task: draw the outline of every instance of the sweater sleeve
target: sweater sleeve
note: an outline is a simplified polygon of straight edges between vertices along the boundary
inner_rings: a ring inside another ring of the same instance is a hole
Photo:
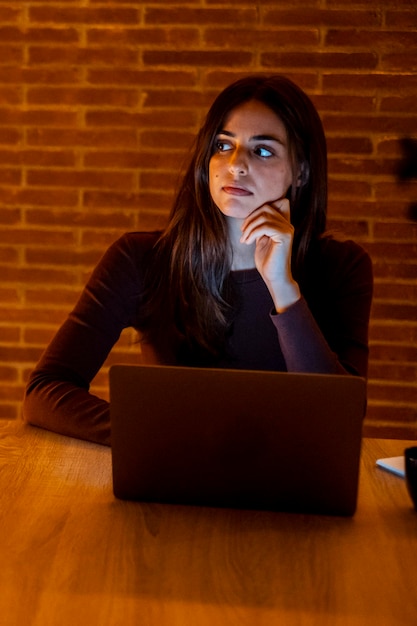
[[[108,445],[110,441],[110,429],[109,406],[107,402],[89,393],[90,383],[101,367],[123,329],[133,325],[140,292],[140,281],[138,273],[139,255],[136,250],[134,233],[122,237],[110,247],[94,271],[74,309],[61,327],[44,353],[29,379],[24,397],[23,410],[24,419],[30,423],[66,435]]]
[[[353,242],[339,242],[331,240],[325,244],[323,253],[310,276],[315,276],[308,286],[303,297],[283,313],[271,317],[277,331],[281,348],[288,371],[339,374],[351,374],[366,377],[368,364],[368,331],[373,288],[372,264],[368,254],[359,246]]]
[[[288,371],[296,372],[319,373],[342,374],[346,373],[336,354],[331,350],[313,316],[310,311],[303,297],[284,312],[278,315],[272,313],[271,318],[278,332],[280,345],[287,367]]]

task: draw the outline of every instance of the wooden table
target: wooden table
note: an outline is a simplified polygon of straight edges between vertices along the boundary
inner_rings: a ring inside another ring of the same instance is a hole
[[[364,440],[358,510],[353,519],[331,517],[134,503],[115,500],[112,493],[110,450],[12,422],[0,422],[0,626],[100,626],[115,625],[188,626],[211,625],[302,626],[417,625],[417,516],[408,497],[404,480],[375,467],[377,457],[401,455],[409,441]]]

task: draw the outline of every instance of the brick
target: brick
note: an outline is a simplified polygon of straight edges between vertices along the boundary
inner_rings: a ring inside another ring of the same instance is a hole
[[[380,401],[389,401],[393,403],[413,404],[417,404],[417,389],[416,385],[398,384],[395,383],[387,385],[385,381],[384,383],[372,383],[368,384],[368,396],[372,401],[372,399]]]
[[[200,40],[200,32],[198,27],[173,27],[175,28],[157,27],[153,28],[148,26],[119,30],[112,30],[100,28],[98,29],[93,28],[88,30],[87,35],[87,41],[89,44],[109,46],[142,46],[177,47],[181,46],[182,48],[199,46]]]
[[[10,287],[5,288],[0,286],[0,302],[5,303],[9,303],[15,305],[20,302],[21,298],[20,294],[20,290]]]
[[[96,211],[93,213],[82,211],[51,210],[39,209],[32,209],[26,213],[26,220],[27,224],[37,226],[58,226],[74,228],[76,227],[117,228],[122,228],[128,230],[133,229],[135,219],[133,214],[128,214],[115,211],[100,212]]]
[[[11,420],[17,419],[17,418],[19,414],[19,409],[21,405],[20,401],[18,405],[13,405],[9,403],[0,403],[0,419]]]
[[[25,326],[30,323],[35,324],[43,324],[47,326],[56,325],[60,325],[66,317],[66,311],[49,307],[50,308],[40,307],[33,307],[29,310],[25,308],[20,309],[6,310],[0,307],[0,322],[15,323]],[[11,356],[13,347],[3,346],[0,345],[0,360],[9,361]],[[15,346],[17,351],[15,360],[19,361],[25,348],[20,346]]]
[[[359,91],[362,95],[366,93],[406,93],[409,91],[415,91],[417,87],[417,75],[408,71],[397,74],[389,74],[379,71],[371,73],[361,73],[357,72],[348,74],[339,72],[333,73],[323,72],[323,89],[327,91],[341,91],[345,93],[355,92]]]
[[[417,309],[417,305],[405,303],[389,303],[374,301],[372,307],[372,313],[373,319],[408,320],[413,318],[416,319]],[[407,350],[406,352],[408,356],[406,360],[414,361],[417,354],[414,350]],[[397,344],[396,349],[400,348]]]
[[[361,137],[341,136],[343,135],[335,136],[328,135],[327,140],[328,155],[345,154],[371,154],[373,151],[373,145],[371,139],[365,136]]]
[[[329,182],[328,186],[330,198],[336,198],[342,196],[349,196],[352,200],[358,198],[362,200],[371,197],[371,187],[369,183],[365,181],[355,180],[346,180],[329,176]]]
[[[376,149],[377,155],[386,155],[398,157],[402,154],[401,143],[398,138],[392,139],[387,139],[383,138],[377,142]]]
[[[29,146],[70,147],[137,147],[137,138],[136,129],[84,130],[80,128],[75,130],[64,128],[46,129],[29,129],[27,132],[27,141]]]
[[[163,133],[150,130],[141,132],[141,146],[147,148],[151,148],[157,145],[162,149],[167,148],[177,149],[181,148],[185,149],[189,149],[194,139],[194,133],[183,132],[181,131],[168,130]]]
[[[15,368],[14,367],[10,367],[0,366],[0,381],[8,383],[12,382],[16,382],[18,377],[17,376],[17,372]]]
[[[0,125],[0,145],[17,145],[21,141],[22,135],[22,130],[15,128],[2,128]]]
[[[415,4],[413,0],[409,0],[410,8],[405,7],[401,11],[402,7],[398,10],[387,10],[385,14],[385,19],[387,27],[399,27],[406,28],[408,27],[415,28],[416,22],[416,9]],[[408,4],[406,1],[404,4]]]
[[[167,204],[167,196],[169,200],[171,196],[170,190],[166,194],[163,190],[159,189],[159,192],[151,194],[139,193],[89,192],[85,192],[84,197],[84,206],[91,208],[113,208],[117,207],[121,209],[137,209],[141,207],[148,209],[154,208],[159,209]]]
[[[165,107],[169,104],[169,108],[165,108],[161,111],[156,110],[156,105],[151,107],[148,97],[145,102],[146,110],[139,112],[134,112],[118,109],[110,110],[94,109],[86,112],[85,119],[87,126],[125,127],[131,127],[144,128],[155,127],[159,129],[164,128],[174,128],[190,126],[195,126],[197,122],[197,115],[193,111],[181,109],[179,102],[176,108],[171,108],[174,104],[163,100],[159,103]]]
[[[0,45],[0,64],[12,64],[23,63],[24,59],[23,52],[23,48],[16,45],[6,44],[8,45]]]
[[[85,192],[85,205],[91,208],[96,207],[100,209],[107,206],[114,207],[118,206],[121,208],[133,208],[141,214],[146,211],[168,212],[171,208],[173,197],[172,190],[167,190],[159,188],[157,191],[142,192],[137,194],[117,194],[111,193],[107,194],[94,192]]]
[[[19,285],[35,284],[38,283],[44,285],[60,285],[64,284],[71,285],[78,284],[76,272],[69,270],[57,269],[53,267],[43,268],[16,267],[15,264],[10,266],[2,263],[0,258],[0,272],[2,283],[8,284]],[[7,314],[3,317],[8,321]]]
[[[374,228],[374,236],[378,239],[396,239],[413,241],[417,239],[417,224],[410,223],[408,220],[403,222],[396,222],[390,221],[384,222],[380,221],[375,223]]]
[[[210,87],[214,87],[217,92],[236,80],[247,75],[247,71],[228,69],[227,70],[219,69],[209,70],[205,74],[203,83]],[[318,81],[317,74],[307,70],[287,71],[286,69],[285,75],[292,80],[302,88],[308,91],[316,89],[318,85]],[[264,68],[257,68],[256,74],[264,75],[266,76],[272,73]]]
[[[138,215],[138,230],[151,231],[158,230],[156,231],[161,231],[167,226],[168,220],[168,211],[170,207],[167,204],[167,208],[157,213],[156,210],[151,211],[143,210],[141,209]]]
[[[379,50],[407,49],[416,45],[416,36],[415,32],[396,31],[380,29],[376,30],[348,29],[343,29],[338,30],[332,29],[328,30],[325,40],[326,45],[331,46],[352,47],[368,49]]]
[[[381,68],[392,71],[393,70],[406,71],[408,72],[417,70],[417,51],[412,51],[408,50],[408,51],[401,53],[395,53],[383,55],[381,61]]]
[[[119,232],[115,230],[108,231],[93,229],[95,230],[84,230],[82,233],[82,237],[81,242],[83,246],[95,247],[98,250],[103,251],[109,247],[117,238],[123,234],[121,230]],[[84,282],[86,282],[90,272],[90,267],[85,276]],[[93,263],[91,267],[92,267],[97,263]]]
[[[319,42],[319,31],[317,28],[290,30],[278,30],[274,29],[258,31],[252,28],[232,28],[216,29],[206,28],[204,34],[204,40],[209,47],[214,47],[229,48],[232,46],[236,48],[251,48],[255,45],[263,50],[268,49],[276,50],[279,46],[287,46],[291,48],[295,48],[316,46]]]
[[[339,218],[331,215],[329,215],[327,226],[328,230],[337,234],[342,233],[344,237],[350,237],[359,242],[361,239],[369,237],[369,226],[367,221],[363,220],[356,220]]]
[[[366,200],[355,199],[354,209],[355,211],[355,217],[359,216],[371,218],[376,218],[380,219],[382,215],[386,219],[390,219],[407,218],[409,204],[404,201],[402,202],[397,199],[390,199],[385,202],[383,198],[376,200],[373,197]],[[352,202],[346,197],[337,198],[333,197],[330,204],[333,212],[339,214],[350,215],[352,208]]]
[[[176,107],[194,109],[192,108],[201,107],[206,111],[217,94],[214,92],[204,92],[193,90],[169,89],[163,88],[165,89],[150,89],[147,91],[145,103],[147,107]]]
[[[320,68],[351,69],[372,70],[376,68],[378,63],[378,58],[376,54],[372,52],[266,52],[261,54],[261,65],[270,68],[274,67],[285,68]]]
[[[412,201],[416,198],[417,182],[409,182],[406,184],[400,184],[397,180],[392,182],[379,182],[374,184],[375,194],[375,198],[382,198],[409,199]]]
[[[13,108],[7,108],[5,107],[0,109],[0,124],[5,125],[47,126],[56,125],[74,126],[76,122],[77,116],[75,112],[52,109],[48,110],[48,111],[40,109],[20,110]]]
[[[35,289],[31,288],[25,290],[25,302],[32,305],[43,305],[48,304],[67,308],[75,303],[79,295],[79,290],[71,288],[45,288],[41,286]],[[32,335],[40,329],[28,327],[30,328],[25,329],[25,336],[26,338],[29,331]],[[33,343],[33,341],[29,341],[29,343]]]
[[[392,363],[385,363],[370,361],[369,374],[373,379],[385,380],[388,379],[392,381],[396,381],[400,382],[405,381],[415,381],[417,378],[417,367],[412,365]]]
[[[251,65],[252,57],[252,52],[230,51],[209,50],[199,51],[201,50],[179,51],[175,50],[169,51],[148,50],[143,52],[143,60],[146,65],[160,65],[164,66],[179,65],[204,66],[243,67],[247,67]]]
[[[29,207],[50,206],[54,207],[58,206],[71,207],[78,205],[78,191],[70,189],[39,189],[21,188],[18,193],[13,193],[8,197],[4,197],[3,200],[6,204],[18,204],[25,207]],[[1,198],[1,189],[0,191],[0,200]]]
[[[407,262],[403,260],[397,260],[397,258],[392,256],[385,258],[382,256],[379,257],[373,254],[371,247],[370,252],[372,255],[374,274],[376,278],[392,279],[417,280],[417,263]]]
[[[2,88],[0,94],[0,106],[5,106],[18,105],[23,103],[23,94],[22,90],[19,85],[19,87]]]
[[[134,186],[133,174],[125,172],[108,172],[89,170],[63,170],[55,169],[39,170],[29,170],[27,173],[27,181],[30,186],[57,187],[66,188],[64,187],[75,188],[79,187],[93,189],[95,188],[124,189]]]
[[[17,326],[3,326],[5,327],[0,326],[0,344],[15,343],[19,342],[20,338],[20,328]],[[0,379],[1,377],[1,370],[6,368],[0,367]]]
[[[73,105],[90,106],[104,103],[108,106],[123,106],[132,107],[136,105],[138,98],[136,90],[130,89],[123,89],[83,88],[48,88],[41,87],[37,88],[33,87],[28,90],[27,97],[28,104],[52,104],[56,102],[60,102],[64,105]]]
[[[241,25],[246,24],[250,25],[257,22],[257,13],[256,8],[229,9],[221,8],[190,8],[186,6],[170,8],[161,7],[145,9],[145,24],[157,25],[166,24],[172,25],[185,24],[202,24],[207,25],[216,24],[221,25],[235,23]]]
[[[157,172],[144,172],[140,174],[140,186],[141,190],[146,191],[152,189],[156,190],[160,189],[162,183],[166,187],[173,189],[175,188],[178,180],[178,174],[167,172],[159,171]]]
[[[387,97],[382,99],[380,105],[380,110],[385,112],[388,111],[394,112],[415,113],[415,97],[411,96],[407,97],[404,96],[400,97]]]
[[[12,5],[9,2],[8,6],[0,6],[0,23],[18,23],[20,18],[21,12],[22,9]]]
[[[138,51],[135,49],[121,49],[116,47],[96,48],[93,47],[87,48],[72,46],[58,47],[31,45],[28,52],[30,64],[63,65],[66,67],[73,64],[80,65],[108,65],[113,66],[119,64],[138,64]]]
[[[169,87],[192,87],[196,85],[196,80],[195,71],[191,69],[187,71],[146,70],[133,68],[94,68],[89,69],[87,75],[88,82],[92,84],[111,85],[134,85],[141,88],[162,85],[166,88]]]
[[[28,165],[46,166],[75,167],[75,153],[72,151],[64,151],[56,150],[52,151],[38,150],[0,150],[0,165],[19,165],[23,166]]]
[[[19,66],[5,67],[0,67],[0,84],[9,84],[14,83],[19,85],[26,84],[43,84],[47,85],[56,84],[72,84],[79,81],[81,76],[81,70],[75,67],[67,67],[64,75],[62,69],[23,67]]]
[[[55,333],[55,328],[30,328],[25,330],[24,335],[24,341],[28,346],[34,345],[42,347],[49,344],[53,337]]]
[[[417,285],[397,281],[396,283],[378,282],[376,280],[374,287],[374,299],[384,301],[387,297],[387,292],[389,295],[389,300],[398,302],[403,301],[413,302],[417,300]]]
[[[98,28],[93,27],[88,29],[87,34],[87,42],[91,45],[103,45],[108,47],[119,46],[139,46],[147,44],[158,45],[162,45],[167,43],[167,31],[161,28],[146,28],[142,27],[118,29]]]
[[[139,194],[132,192],[131,193],[101,192],[86,191],[83,195],[84,202],[83,203],[86,208],[108,208],[131,209],[139,207]]]
[[[36,362],[40,355],[39,349],[35,348],[24,347],[18,346],[14,348],[10,347],[0,346],[0,362],[4,362],[16,360],[19,358],[19,360],[24,361]],[[14,349],[17,351],[13,354]],[[0,313],[1,316],[1,310]]]
[[[348,127],[351,133],[360,132],[362,135],[364,132],[373,133],[390,133],[398,135],[412,134],[417,133],[417,115],[411,115],[407,117],[402,116],[382,115],[374,116],[365,114],[361,115],[343,115],[345,114],[335,115],[325,114],[322,121],[326,132],[342,132]]]
[[[22,174],[20,170],[10,168],[0,167],[0,185],[8,185],[17,186],[21,184],[22,180]]]
[[[379,241],[374,243],[369,243],[368,246],[374,258],[381,258],[388,259],[392,258],[398,261],[406,262],[410,259],[417,260],[417,242],[408,243],[407,241],[399,243],[396,243],[388,241]]]
[[[60,7],[56,5],[49,6],[45,5],[29,7],[29,17],[31,24],[39,23],[74,24],[88,24],[107,23],[111,25],[120,24],[131,25],[139,21],[140,11],[134,8],[127,7],[107,8],[93,8],[80,6],[72,7]]]
[[[86,266],[91,267],[96,265],[102,254],[102,250],[76,250],[70,248],[66,249],[50,247],[41,249],[28,248],[26,252],[26,259],[29,265],[64,266],[68,266],[72,267],[79,266]]]
[[[312,95],[311,98],[316,107],[319,111],[334,112],[339,112],[360,113],[363,111],[376,112],[376,98],[367,96],[357,95],[345,95]]]
[[[7,41],[12,42],[31,43],[41,41],[44,45],[46,42],[53,43],[75,43],[79,41],[78,31],[73,28],[33,28],[23,29],[11,26],[7,26],[3,27],[0,27],[0,41],[3,43]]]
[[[69,230],[39,230],[31,229],[30,233],[27,229],[9,228],[0,230],[0,244],[5,243],[15,245],[28,244],[36,246],[48,246],[52,245],[59,246],[70,246],[74,245],[74,234]]]
[[[18,252],[16,248],[12,248],[9,246],[0,246],[0,264],[17,264],[19,260],[19,256]]]
[[[178,171],[178,163],[180,163],[184,156],[183,151],[178,151],[162,152],[158,150],[154,151],[150,150],[132,151],[89,151],[84,154],[84,163],[86,167],[94,167],[126,169],[154,169],[171,170]]]
[[[299,7],[289,9],[285,7],[279,8],[268,9],[263,12],[263,21],[267,24],[274,23],[283,26],[310,26],[308,25],[331,27],[339,26],[346,27],[358,27],[362,28],[368,26],[379,27],[382,20],[379,10],[371,10],[359,8],[355,10],[310,8],[303,7],[301,11]]]
[[[365,175],[372,176],[395,175],[398,167],[398,161],[389,159],[376,159],[375,157],[365,158],[333,158],[335,157],[329,159],[329,174],[334,175],[342,174],[352,176],[361,176]]]
[[[417,348],[413,346],[394,344],[384,344],[372,344],[371,351],[372,359],[381,361],[409,363],[416,362],[417,352]]]

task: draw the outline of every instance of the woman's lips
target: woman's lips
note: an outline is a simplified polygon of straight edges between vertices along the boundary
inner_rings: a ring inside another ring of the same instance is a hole
[[[248,196],[252,195],[252,192],[251,192],[245,188],[234,186],[224,186],[223,189],[224,192],[230,195],[243,196]]]

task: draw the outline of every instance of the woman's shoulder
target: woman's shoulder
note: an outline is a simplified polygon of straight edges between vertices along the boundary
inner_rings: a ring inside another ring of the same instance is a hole
[[[144,249],[144,250],[152,248],[161,235],[161,231],[131,231],[123,234],[114,242],[113,246],[122,248],[127,247],[134,249]]]
[[[351,239],[346,239],[338,237],[332,234],[327,234],[318,240],[316,245],[314,254],[323,262],[327,264],[331,263],[337,266],[345,266],[360,263],[370,264],[371,262],[369,254],[362,245]]]
[[[311,250],[311,254],[308,260],[304,277],[304,284],[307,291],[311,288],[311,284],[317,285],[317,281],[323,286],[335,288],[346,288],[347,284],[362,288],[371,290],[373,282],[373,270],[371,258],[363,246],[351,239],[345,239],[329,234],[316,241]]]
[[[152,232],[126,232],[115,240],[106,250],[94,270],[92,276],[93,285],[98,280],[102,280],[106,279],[110,276],[113,281],[125,284],[129,281],[133,283],[141,282],[149,262],[149,257],[160,235],[159,231]]]
[[[114,259],[122,257],[135,263],[140,262],[153,249],[161,234],[161,231],[134,231],[124,233],[110,245],[105,255],[107,258]]]

